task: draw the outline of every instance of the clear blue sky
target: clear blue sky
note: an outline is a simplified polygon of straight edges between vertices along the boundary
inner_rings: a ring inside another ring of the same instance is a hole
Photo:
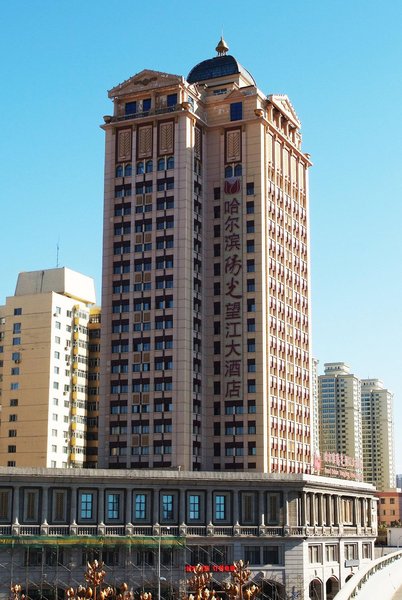
[[[59,263],[94,277],[100,290],[103,177],[103,132],[99,128],[103,115],[112,112],[106,91],[144,68],[186,75],[197,62],[215,55],[214,49],[222,31],[233,55],[252,73],[264,93],[286,93],[290,98],[303,124],[304,150],[312,155],[314,165],[310,173],[314,355],[323,363],[344,359],[360,377],[379,377],[395,394],[395,426],[397,471],[402,473],[402,347],[401,225],[402,221],[402,76],[402,3],[397,0],[275,0],[190,2],[179,0],[145,2],[93,0],[2,0],[0,45],[2,126],[0,137],[1,258],[0,303],[13,294],[18,271],[55,267],[56,247],[60,245]]]

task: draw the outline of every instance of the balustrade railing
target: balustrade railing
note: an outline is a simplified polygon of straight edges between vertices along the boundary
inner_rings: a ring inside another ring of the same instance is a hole
[[[354,526],[341,527],[333,526],[275,526],[262,524],[245,526],[238,523],[234,525],[215,525],[211,523],[207,525],[188,525],[184,523],[180,525],[133,525],[132,523],[116,525],[106,525],[102,523],[91,525],[79,525],[74,522],[69,525],[49,525],[46,521],[40,525],[29,525],[21,524],[17,521],[11,525],[0,525],[0,535],[7,536],[36,536],[40,535],[57,536],[94,536],[163,537],[167,536],[180,537],[208,537],[212,536],[223,537],[242,536],[247,537],[331,537],[341,535],[351,536],[360,535],[375,535],[374,528],[368,527],[362,528]]]

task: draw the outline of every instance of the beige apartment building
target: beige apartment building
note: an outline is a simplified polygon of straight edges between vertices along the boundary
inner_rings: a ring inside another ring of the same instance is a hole
[[[361,379],[362,432],[364,481],[374,484],[379,490],[384,491],[395,487],[396,483],[393,417],[393,395],[389,390],[384,388],[383,383],[377,379]]]
[[[324,363],[324,375],[318,376],[319,414],[319,435],[321,456],[325,453],[334,453],[351,457],[361,466],[363,460],[362,443],[361,396],[361,386],[359,378],[350,372],[350,368],[346,363],[340,362]]]
[[[95,302],[94,281],[90,278],[66,268],[19,273],[14,296],[7,297],[5,306],[0,307],[0,367],[1,383],[0,465],[12,467],[76,467],[84,465],[86,436],[88,356],[88,332],[89,306]]]
[[[229,53],[222,38],[216,49],[217,56],[198,63],[186,77],[145,69],[109,91],[114,113],[103,118],[106,138],[102,318],[100,441],[99,466],[118,468],[165,468],[292,473],[309,473],[311,468],[311,391],[308,179],[309,157],[301,147],[300,121],[288,97],[260,92],[252,75]]]
[[[87,411],[86,434],[86,458],[84,466],[87,468],[96,468],[98,464],[98,435],[99,413],[99,392],[100,370],[101,327],[101,311],[100,307],[91,307],[90,311],[88,324],[89,346],[88,375],[88,396]]]

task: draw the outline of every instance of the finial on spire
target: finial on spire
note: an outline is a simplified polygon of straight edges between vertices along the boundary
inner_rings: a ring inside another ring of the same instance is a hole
[[[218,52],[218,56],[224,56],[228,52],[229,48],[227,44],[223,38],[223,36],[221,36],[220,40],[216,48],[217,54]]]

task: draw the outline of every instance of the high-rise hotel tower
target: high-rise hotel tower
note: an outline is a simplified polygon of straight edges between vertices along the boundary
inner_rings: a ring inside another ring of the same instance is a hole
[[[309,156],[301,150],[300,122],[287,95],[263,95],[251,74],[240,65],[221,38],[215,57],[197,64],[186,77],[145,69],[108,92],[114,104],[113,116],[104,116],[106,140],[102,318],[101,392],[99,466],[118,468],[173,468],[189,470],[253,470],[261,472],[311,472],[311,437],[308,179]]]

